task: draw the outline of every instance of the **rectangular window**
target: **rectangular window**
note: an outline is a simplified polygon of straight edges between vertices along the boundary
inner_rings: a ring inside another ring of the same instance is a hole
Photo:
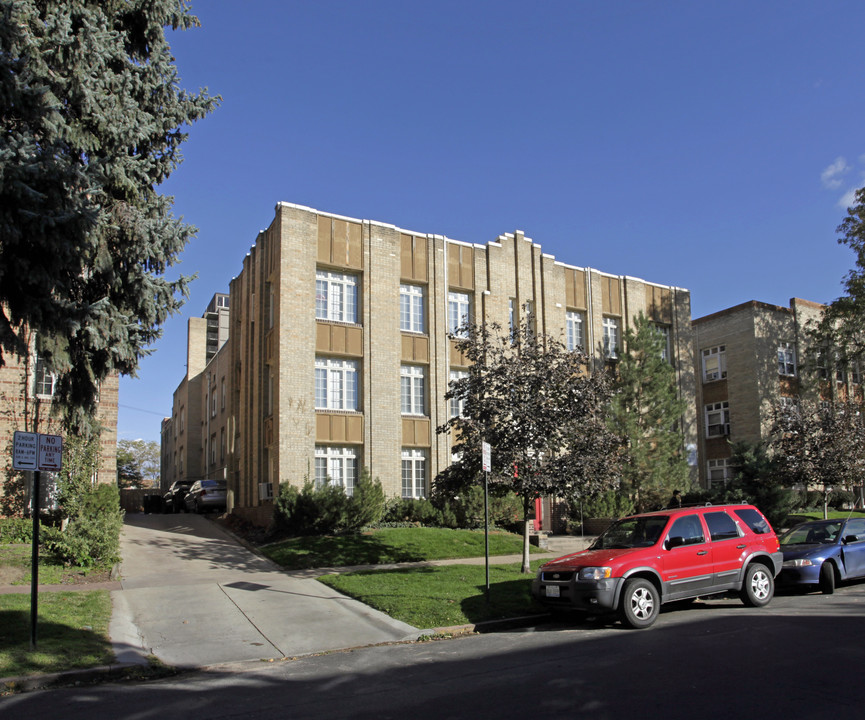
[[[702,360],[703,382],[708,382],[722,379],[727,377],[725,345],[713,347],[702,350]]]
[[[732,467],[729,463],[729,458],[724,458],[720,459],[707,460],[707,476],[710,489],[725,486],[732,480]]]
[[[315,446],[314,477],[316,489],[320,489],[326,485],[332,485],[343,488],[346,495],[352,496],[355,485],[355,481],[357,477],[358,464],[357,451],[351,447],[327,446]]]
[[[534,336],[536,332],[536,319],[533,301],[529,300],[524,305],[525,314],[526,330],[529,336]]]
[[[315,361],[315,410],[335,410],[356,411],[358,407],[358,382],[357,361],[317,357]]]
[[[661,324],[656,324],[654,327],[661,336],[663,341],[663,344],[661,356],[663,360],[672,363],[671,330],[670,326]]]
[[[42,358],[36,357],[35,382],[35,395],[43,397],[50,397],[54,396],[56,376],[48,370],[47,366]]]
[[[605,359],[617,359],[617,354],[619,347],[619,323],[618,319],[609,317],[603,317],[603,350]]]
[[[426,494],[426,452],[418,449],[402,449],[402,498],[423,498]]]
[[[508,302],[509,322],[509,327],[510,337],[513,339],[517,331],[516,308],[516,299],[510,297]]]
[[[450,398],[450,417],[455,417],[462,416],[465,406],[465,398]],[[451,384],[460,379],[467,378],[469,374],[468,371],[458,370],[451,370],[449,378]]]
[[[454,292],[449,292],[448,299],[449,306],[448,325],[448,329],[450,334],[457,337],[467,337],[466,326],[471,321],[470,308],[470,299],[468,293]]]
[[[424,290],[422,286],[401,284],[400,287],[400,329],[404,332],[408,332],[423,333],[425,328],[424,321]]]
[[[726,436],[730,434],[729,403],[726,401],[705,405],[706,437],[710,438],[713,437]]]
[[[350,323],[357,323],[357,277],[354,275],[318,270],[316,274],[316,319]]]
[[[215,433],[211,435],[210,442],[210,464],[215,466],[216,462],[216,435]]]
[[[585,336],[584,332],[585,324],[585,313],[576,311],[566,311],[566,343],[567,349],[571,351],[578,350],[585,350]]]
[[[425,398],[426,370],[423,366],[407,365],[401,365],[401,412],[405,415],[425,415]]]
[[[793,344],[788,342],[780,342],[777,351],[778,367],[778,371],[779,375],[788,376],[796,376],[796,365],[795,348]]]
[[[221,378],[221,410],[225,411],[226,403],[226,385],[225,378]]]
[[[226,455],[226,435],[225,428],[222,428],[220,434],[220,462],[224,463]]]
[[[858,360],[852,360],[850,363],[850,372],[851,382],[855,384],[861,384],[861,376],[859,362]]]

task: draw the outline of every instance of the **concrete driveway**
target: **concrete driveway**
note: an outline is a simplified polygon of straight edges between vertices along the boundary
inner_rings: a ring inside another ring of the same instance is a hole
[[[246,549],[209,518],[187,514],[165,515],[127,514],[121,541],[121,590],[112,592],[114,610],[109,631],[119,662],[135,662],[150,654],[175,667],[200,667],[229,662],[275,659],[386,642],[417,639],[419,630],[342,595],[315,580],[288,576],[267,560]]]

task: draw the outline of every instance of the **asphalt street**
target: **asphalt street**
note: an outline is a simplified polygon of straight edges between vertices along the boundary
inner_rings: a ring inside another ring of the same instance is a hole
[[[862,716],[860,671],[865,665],[865,582],[845,586],[833,595],[780,593],[767,608],[750,609],[731,597],[665,608],[655,626],[643,631],[628,630],[613,621],[543,624],[530,628],[428,642],[375,646],[269,663],[236,663],[160,681],[101,685],[35,692],[0,699],[0,716],[33,720],[113,718],[124,720],[195,718],[258,718],[264,720],[292,718],[431,719],[492,717],[499,718],[591,718],[595,720],[642,717],[670,719],[747,717],[762,720],[857,718]]]

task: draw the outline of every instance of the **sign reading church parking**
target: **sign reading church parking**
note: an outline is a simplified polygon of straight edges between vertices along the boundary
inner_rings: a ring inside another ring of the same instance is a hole
[[[59,471],[62,466],[62,437],[58,435],[48,435],[15,431],[13,441],[14,448],[13,455],[13,468],[17,470],[36,470]]]

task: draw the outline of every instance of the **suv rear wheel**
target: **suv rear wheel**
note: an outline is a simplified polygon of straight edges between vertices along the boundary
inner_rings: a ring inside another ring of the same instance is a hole
[[[640,578],[626,580],[623,591],[621,605],[621,614],[623,622],[632,628],[639,629],[650,627],[656,620],[660,609],[660,595],[653,582]]]
[[[746,568],[743,585],[740,593],[743,604],[753,607],[761,607],[767,605],[772,599],[774,592],[774,578],[766,566],[758,562],[754,562]]]

